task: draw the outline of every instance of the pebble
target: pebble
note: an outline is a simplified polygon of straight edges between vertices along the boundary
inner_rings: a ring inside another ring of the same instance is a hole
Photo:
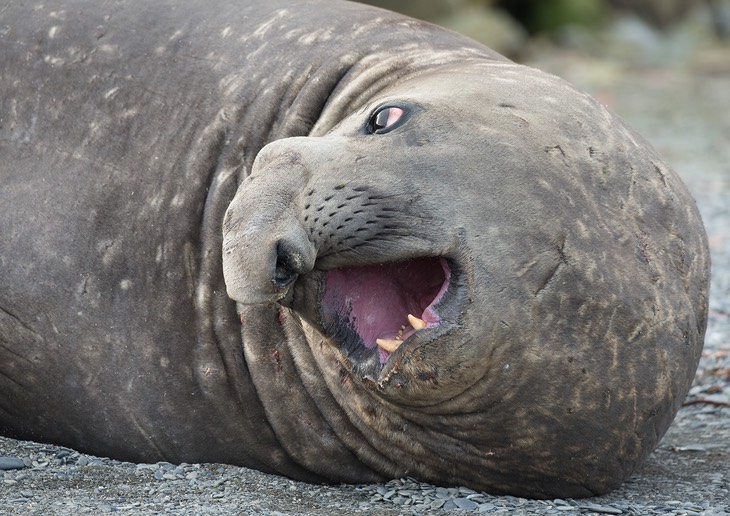
[[[0,456],[0,470],[9,470],[22,469],[26,467],[26,466],[23,460],[17,457],[7,456]]]
[[[430,503],[430,508],[434,510],[439,509],[443,507],[446,501],[445,499],[438,499],[440,500],[435,500]]]
[[[452,501],[458,508],[468,510],[473,510],[478,508],[479,504],[473,501],[466,498],[457,498]]]
[[[578,500],[569,499],[541,500],[531,500],[510,496],[498,496],[457,488],[436,487],[407,478],[388,482],[383,485],[365,486],[361,488],[371,493],[369,501],[361,503],[360,507],[365,512],[377,512],[377,506],[395,505],[403,510],[402,514],[413,515],[428,513],[435,511],[458,511],[462,513],[485,514],[511,514],[515,512],[533,514],[581,514],[604,515],[662,515],[673,514],[686,516],[696,514],[703,516],[718,514],[730,514],[730,505],[726,512],[707,512],[711,504],[706,503],[702,506],[694,503],[671,500],[657,505],[644,505],[633,503],[597,503],[588,499]],[[712,481],[724,482],[725,478],[722,473],[712,474]]]
[[[590,503],[586,503],[584,504],[579,504],[578,508],[592,512],[603,514],[611,514],[615,515],[624,513],[622,510],[615,507]]]

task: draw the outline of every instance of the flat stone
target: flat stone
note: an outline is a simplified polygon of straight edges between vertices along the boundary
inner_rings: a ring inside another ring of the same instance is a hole
[[[446,499],[441,499],[435,500],[430,503],[430,509],[435,510],[442,508],[445,504],[446,503]]]
[[[602,514],[622,514],[623,512],[622,510],[615,507],[589,503],[579,505],[578,508]]]
[[[453,500],[449,499],[444,504],[442,508],[447,511],[457,508]]]
[[[17,457],[7,456],[0,456],[0,470],[7,470],[22,469],[26,467],[26,466],[22,459]]]
[[[456,506],[461,509],[469,510],[473,510],[478,508],[479,504],[473,501],[466,498],[455,498],[453,501]]]

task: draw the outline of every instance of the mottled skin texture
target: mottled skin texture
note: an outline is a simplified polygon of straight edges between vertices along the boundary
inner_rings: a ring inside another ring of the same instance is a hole
[[[536,497],[585,496],[613,490],[644,461],[666,430],[685,396],[697,364],[705,331],[709,266],[705,233],[693,200],[678,178],[639,137],[597,103],[555,77],[514,64],[482,46],[438,28],[357,4],[274,1],[257,3],[130,1],[10,3],[0,9],[0,428],[5,435],[57,443],[94,453],[136,461],[222,461],[311,481],[369,482],[407,474],[428,481]],[[351,355],[321,321],[323,277],[332,268],[397,261],[426,256],[444,257],[454,273],[438,310],[440,325],[415,334],[381,365],[375,354]],[[389,102],[408,108],[403,124],[384,135],[367,133],[372,112]],[[271,280],[283,244],[296,272],[293,285],[276,285]]]

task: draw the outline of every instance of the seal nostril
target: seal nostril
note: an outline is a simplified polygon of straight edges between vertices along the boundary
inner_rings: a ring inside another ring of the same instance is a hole
[[[297,278],[299,274],[305,272],[302,258],[299,253],[293,250],[283,242],[277,242],[277,257],[272,282],[279,288],[285,288],[292,284]]]
[[[292,270],[286,260],[277,259],[276,265],[273,278],[273,283],[280,288],[284,288],[292,284],[296,279],[298,275],[295,271]]]

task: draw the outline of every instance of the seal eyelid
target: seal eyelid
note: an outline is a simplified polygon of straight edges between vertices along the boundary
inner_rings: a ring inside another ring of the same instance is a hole
[[[408,110],[404,107],[393,105],[388,105],[377,108],[370,117],[366,127],[367,134],[384,134],[402,125],[408,117]]]

